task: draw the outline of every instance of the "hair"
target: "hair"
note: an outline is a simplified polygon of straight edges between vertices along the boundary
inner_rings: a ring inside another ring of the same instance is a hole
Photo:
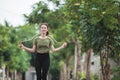
[[[41,23],[40,28],[42,25],[46,25],[47,27],[48,29],[48,26],[49,28],[48,23]],[[48,37],[49,33],[48,30],[46,34]]]

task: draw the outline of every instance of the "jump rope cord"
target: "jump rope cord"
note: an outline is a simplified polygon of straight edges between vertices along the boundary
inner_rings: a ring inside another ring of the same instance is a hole
[[[30,39],[24,40],[20,41],[22,42],[25,42],[33,40],[35,38],[41,34],[37,34],[35,35]]]
[[[60,42],[56,40],[56,39],[49,35],[48,38],[52,40],[53,42],[53,44],[58,44],[59,45],[64,43],[65,42]]]
[[[59,45],[64,43],[65,42],[60,42],[56,40],[56,39],[49,35],[48,34],[48,38],[53,41],[53,44],[58,44]],[[39,34],[34,35],[31,39],[21,41],[21,43],[33,40],[34,39],[39,36],[41,35]]]

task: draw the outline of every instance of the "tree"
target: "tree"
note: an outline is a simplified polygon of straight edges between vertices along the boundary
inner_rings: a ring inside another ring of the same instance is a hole
[[[8,44],[9,46],[8,40],[7,36],[6,38],[7,34],[7,30],[9,30],[5,27],[1,25],[0,26],[1,30],[0,35],[0,46],[1,44],[0,49],[0,67],[2,67],[3,62],[4,58],[4,54],[3,54],[7,49]]]
[[[118,47],[120,46],[119,43],[120,37],[119,39],[120,30],[118,17],[117,17],[119,13],[119,1],[116,1],[112,0],[108,2],[107,0],[102,1],[96,0],[98,1],[94,0],[88,1],[89,0],[84,0],[83,3],[84,3],[82,8],[80,8],[81,10],[81,15],[83,18],[82,17],[83,25],[82,29],[83,41],[83,45],[86,45],[86,43],[90,43],[90,45],[93,49],[95,53],[99,53],[100,55],[101,65],[103,80],[110,80],[110,75],[108,75],[108,74],[110,70],[110,66],[108,62],[108,58],[111,56],[109,55],[113,53],[115,54],[119,54],[119,50]]]
[[[80,59],[81,61],[80,57],[81,59],[81,44],[80,37],[81,39],[80,30],[81,32],[80,27],[80,17],[81,19],[79,11],[79,6],[81,1],[75,0],[67,0],[64,6],[65,7],[64,12],[67,19],[66,18],[68,24],[69,22],[70,26],[69,27],[71,31],[71,34],[68,35],[71,36],[70,39],[70,41],[74,43],[75,47],[74,48],[74,65],[73,76],[73,80],[77,80],[78,78],[78,72],[81,72],[81,64]]]

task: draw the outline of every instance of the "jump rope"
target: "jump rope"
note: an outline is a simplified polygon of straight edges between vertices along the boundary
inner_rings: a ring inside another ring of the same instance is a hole
[[[23,43],[34,40],[36,38],[41,35],[40,33],[35,35],[30,39],[24,40],[23,39],[20,43],[24,44]],[[53,44],[58,44],[59,45],[64,43],[65,42],[60,42],[58,41],[50,35],[48,35],[48,38],[53,41]]]

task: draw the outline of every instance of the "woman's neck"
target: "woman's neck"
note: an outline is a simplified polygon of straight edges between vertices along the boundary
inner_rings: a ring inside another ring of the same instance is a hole
[[[43,38],[43,39],[47,37],[46,34],[41,34],[41,38]]]

